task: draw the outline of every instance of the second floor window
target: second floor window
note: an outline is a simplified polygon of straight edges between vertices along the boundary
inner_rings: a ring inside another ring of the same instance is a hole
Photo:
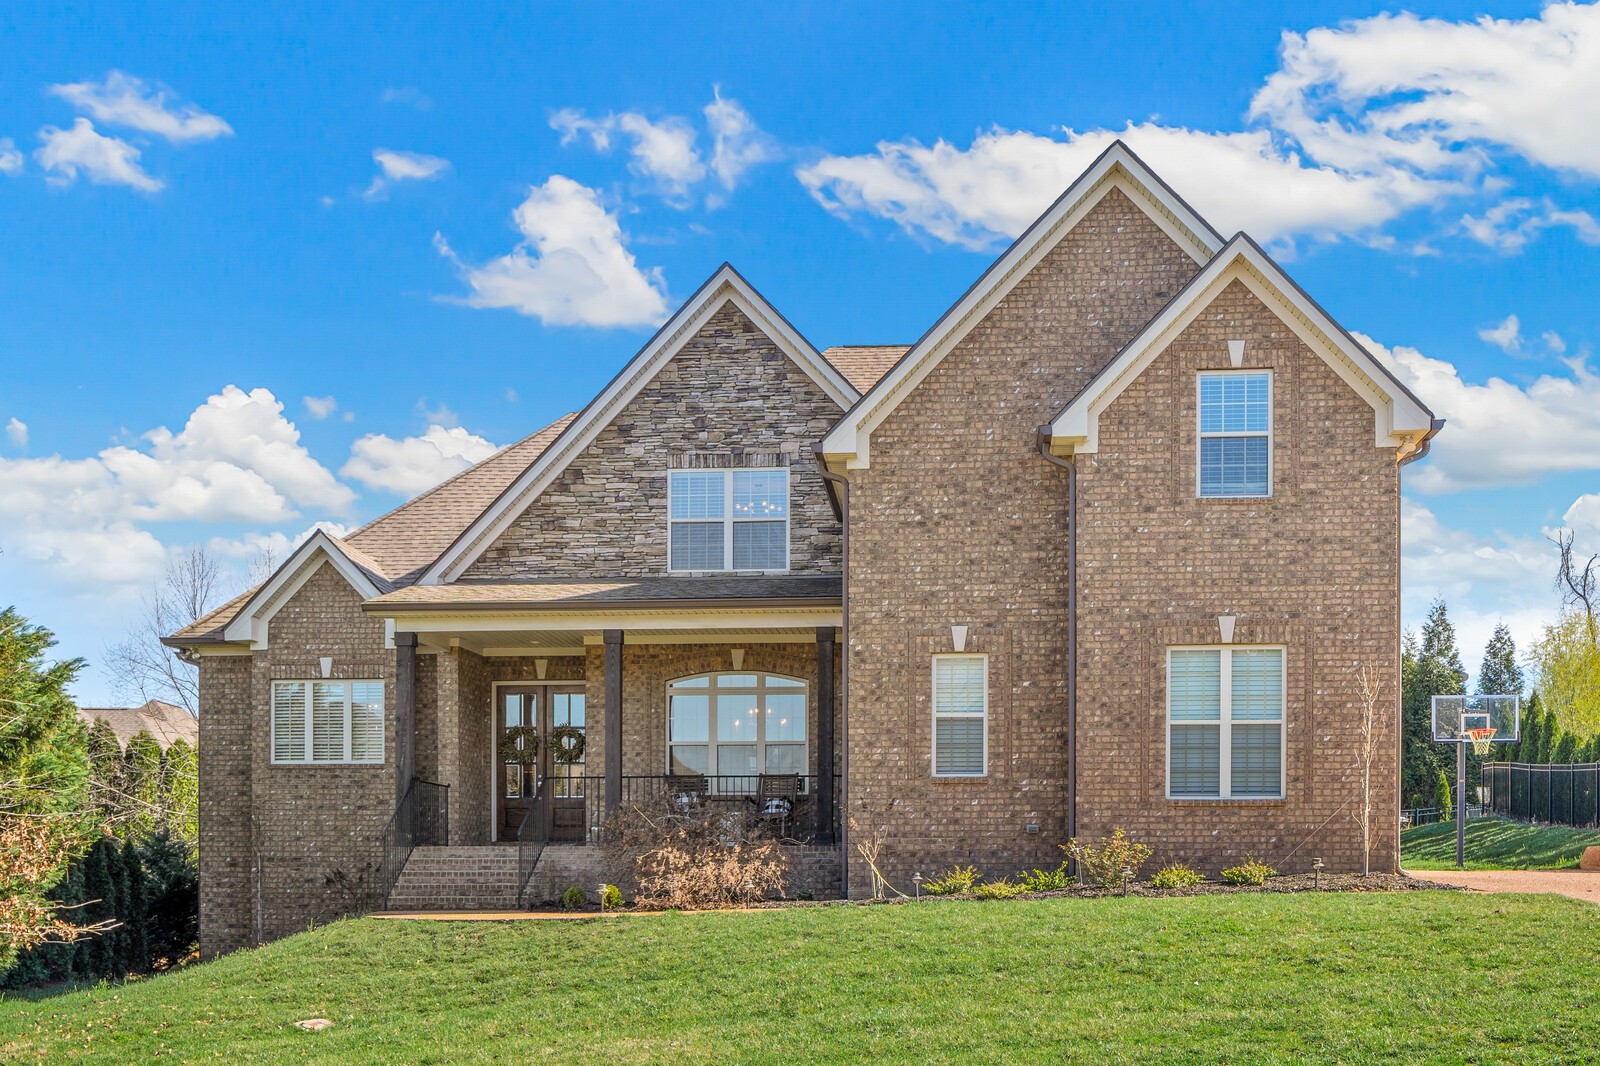
[[[1265,497],[1271,495],[1272,445],[1271,410],[1271,374],[1265,371],[1209,372],[1198,375],[1198,495],[1202,497]]]
[[[789,476],[787,468],[673,471],[669,475],[669,571],[779,571],[788,569]]]

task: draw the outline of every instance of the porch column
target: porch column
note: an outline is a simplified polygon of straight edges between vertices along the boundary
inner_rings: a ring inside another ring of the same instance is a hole
[[[817,844],[832,845],[836,842],[834,829],[835,815],[834,775],[835,747],[834,713],[835,709],[835,630],[832,626],[816,628],[817,659],[817,703],[818,707],[816,796],[817,804]]]
[[[395,752],[395,790],[397,808],[415,774],[416,674],[417,634],[401,632],[394,635],[396,658],[395,704],[396,712],[394,748]]]
[[[622,666],[623,630],[608,629],[603,631],[604,661],[604,714],[605,742],[604,763],[605,785],[605,810],[607,815],[614,813],[620,805],[622,794]]]

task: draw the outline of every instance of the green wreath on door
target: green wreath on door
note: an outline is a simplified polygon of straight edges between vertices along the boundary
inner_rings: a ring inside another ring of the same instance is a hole
[[[537,764],[540,742],[538,730],[530,726],[517,726],[508,728],[504,731],[501,751],[504,762],[520,764],[525,767]]]
[[[550,736],[552,756],[556,762],[566,764],[576,763],[582,760],[586,746],[586,737],[583,729],[569,724],[551,729]]]

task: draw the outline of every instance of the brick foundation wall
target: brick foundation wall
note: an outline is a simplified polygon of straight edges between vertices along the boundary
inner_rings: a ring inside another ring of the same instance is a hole
[[[790,470],[790,573],[821,574],[840,572],[841,526],[833,514],[811,450],[842,412],[742,311],[725,304],[677,354],[466,573],[467,579],[510,580],[529,578],[662,575],[667,569],[667,469],[787,466]]]

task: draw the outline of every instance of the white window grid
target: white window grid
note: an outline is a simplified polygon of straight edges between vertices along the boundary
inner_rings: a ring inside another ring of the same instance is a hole
[[[286,679],[273,682],[270,712],[271,763],[281,765],[382,765],[385,760],[385,702],[383,681],[375,679],[334,680],[324,679]],[[369,700],[355,700],[356,689],[367,688],[377,711],[358,720],[356,707],[365,708]],[[318,690],[340,692],[336,703],[318,703]],[[337,731],[318,734],[319,722],[325,725],[331,715]],[[280,733],[286,743],[280,753]]]
[[[1166,794],[1168,799],[1213,802],[1224,800],[1235,802],[1280,801],[1286,797],[1286,775],[1288,760],[1285,725],[1287,716],[1288,672],[1287,649],[1281,645],[1196,645],[1168,647],[1166,680],[1167,706]],[[1252,794],[1239,796],[1232,795],[1232,728],[1235,722],[1232,716],[1232,654],[1236,651],[1275,651],[1279,653],[1281,702],[1277,719],[1240,719],[1236,724],[1258,726],[1277,725],[1279,742],[1279,779],[1277,795]],[[1174,652],[1213,651],[1220,652],[1220,713],[1217,722],[1193,720],[1174,722],[1172,715],[1172,657]],[[1193,793],[1174,794],[1171,785],[1173,727],[1177,726],[1217,724],[1219,731],[1219,793],[1215,796],[1198,795]]]
[[[1209,499],[1243,498],[1248,499],[1270,498],[1273,494],[1275,471],[1275,450],[1273,413],[1274,380],[1271,370],[1236,370],[1202,371],[1197,374],[1195,423],[1197,432],[1195,452],[1195,484],[1197,497]],[[1204,490],[1201,441],[1207,439],[1246,438],[1264,438],[1267,442],[1266,492],[1260,493],[1208,493]],[[1203,389],[1205,380],[1231,377],[1246,378],[1254,376],[1266,378],[1267,427],[1261,430],[1205,430],[1203,418]]]
[[[756,752],[756,777],[767,771],[768,747],[799,747],[801,754],[802,778],[809,778],[810,769],[810,731],[809,726],[810,686],[798,678],[761,671],[735,671],[694,675],[675,679],[667,685],[667,750],[666,769],[669,774],[674,772],[674,749],[704,747],[707,755],[708,790],[714,793],[730,790],[740,792],[738,778],[750,777],[747,786],[754,787],[754,775],[719,774],[718,747],[754,745]],[[723,741],[718,739],[718,696],[752,696],[757,702],[757,727],[754,740]],[[801,740],[769,740],[766,733],[766,713],[768,695],[802,695]],[[675,696],[704,696],[707,700],[707,737],[706,741],[674,739],[672,732],[672,701]],[[724,684],[724,678],[754,676],[755,685]]]
[[[780,573],[790,569],[790,483],[788,467],[740,467],[725,469],[668,470],[668,506],[667,571],[677,573],[732,572]],[[778,525],[782,525],[783,558],[781,567],[740,568],[735,565],[735,527],[746,523]],[[720,567],[674,565],[673,556],[674,533],[681,527],[721,525],[722,563]],[[736,474],[771,475],[780,479],[781,505],[781,515],[740,513],[741,506],[748,509],[756,505],[752,502],[740,502],[735,491]],[[706,503],[718,498],[699,487],[714,479],[720,481],[720,515],[676,517],[674,504],[681,498]]]
[[[977,778],[986,776],[988,762],[989,658],[986,654],[960,654],[933,655],[931,667],[932,707],[932,724],[930,758],[931,776],[943,778]],[[981,724],[982,756],[981,767],[978,771],[940,772],[938,744],[939,725],[942,720],[976,720]],[[980,666],[982,683],[982,705],[980,711],[942,711],[939,678],[940,662],[975,661]]]

